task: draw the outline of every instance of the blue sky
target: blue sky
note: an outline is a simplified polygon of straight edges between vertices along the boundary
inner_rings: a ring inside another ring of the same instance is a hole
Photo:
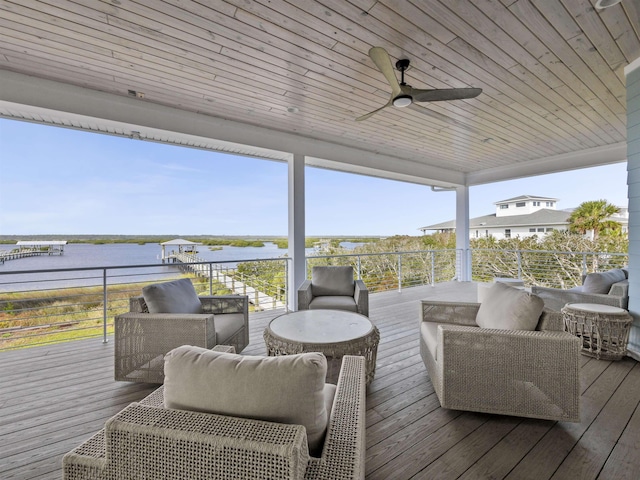
[[[179,235],[287,235],[287,166],[283,163],[240,157],[22,122],[0,119],[0,235],[70,234]],[[306,168],[306,232],[308,236],[335,235],[419,235],[419,227],[452,219],[455,215],[455,196],[454,192],[434,193],[429,187],[313,168]],[[494,213],[494,202],[523,194],[538,195],[559,198],[558,208],[572,208],[584,201],[603,198],[617,205],[627,205],[626,163],[479,186],[470,188],[471,217]]]

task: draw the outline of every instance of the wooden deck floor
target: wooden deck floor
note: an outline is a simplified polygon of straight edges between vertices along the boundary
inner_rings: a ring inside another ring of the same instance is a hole
[[[418,300],[426,297],[474,301],[476,285],[451,283],[372,295],[370,316],[381,332],[376,377],[369,387],[367,397],[367,479],[552,479],[640,479],[640,366],[630,358],[614,363],[582,357],[582,422],[577,424],[488,415],[441,409],[418,352]],[[103,345],[100,340],[86,340],[66,344],[0,353],[0,479],[60,479],[62,455],[99,430],[107,419],[129,403],[143,398],[156,387],[113,381],[113,344]],[[262,332],[268,321],[278,313],[271,312],[251,315],[251,343],[244,353],[265,354]]]

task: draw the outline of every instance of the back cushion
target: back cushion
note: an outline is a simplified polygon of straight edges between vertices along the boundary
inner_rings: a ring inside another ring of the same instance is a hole
[[[476,323],[483,328],[514,330],[535,330],[544,306],[543,300],[536,295],[514,288],[502,283],[496,283],[486,292],[476,317]]]
[[[180,280],[150,285],[143,288],[142,293],[148,308],[149,313],[188,313],[190,314],[202,312],[202,306],[194,287],[189,279],[180,279]]]
[[[353,274],[353,268],[349,266],[329,266],[327,267],[313,267],[312,272],[312,292],[314,296],[319,296],[332,295],[337,296],[341,295],[354,296],[355,286]]]
[[[623,270],[619,269],[613,269],[608,271],[588,274],[585,279],[583,285],[583,291],[586,293],[607,294],[614,283],[625,280],[626,276]]]
[[[325,356],[318,352],[272,357],[249,356],[218,352],[191,346],[183,346],[170,351],[165,358],[164,401],[167,408],[199,411],[306,426],[310,452],[317,451],[322,444],[328,420],[328,412],[325,403],[325,383],[327,364]]]

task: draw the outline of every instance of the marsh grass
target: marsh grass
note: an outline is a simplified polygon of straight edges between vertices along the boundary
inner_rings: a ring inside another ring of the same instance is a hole
[[[104,299],[102,286],[96,286],[20,292],[0,293],[0,350],[23,348],[36,345],[58,343],[79,339],[103,336],[104,330]],[[129,298],[140,294],[142,287],[155,282],[142,282],[138,283],[107,285],[107,334],[113,334],[113,316],[129,311]],[[209,294],[209,280],[202,278],[182,275],[175,278],[191,278],[198,294]],[[214,282],[212,295],[221,295],[231,293],[227,289]]]

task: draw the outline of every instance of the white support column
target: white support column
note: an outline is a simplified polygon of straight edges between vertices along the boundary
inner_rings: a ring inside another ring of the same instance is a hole
[[[631,329],[628,347],[629,356],[640,361],[640,57],[625,68],[626,81],[627,117],[627,170],[629,221],[629,302],[628,309],[634,319]]]
[[[471,281],[471,262],[469,242],[469,186],[461,186],[456,188],[456,247],[457,251],[456,274],[457,281]]]
[[[288,164],[288,256],[292,259],[289,266],[288,287],[288,309],[297,311],[297,290],[306,278],[305,261],[305,161],[304,155],[294,154]]]

